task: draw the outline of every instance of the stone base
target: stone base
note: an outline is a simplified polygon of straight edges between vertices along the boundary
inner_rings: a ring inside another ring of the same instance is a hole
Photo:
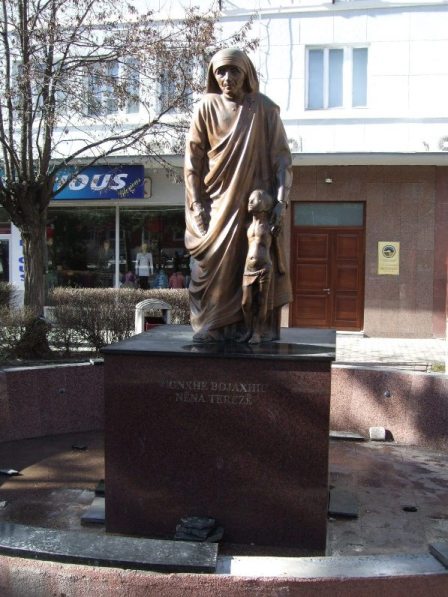
[[[300,548],[315,553],[325,553],[328,498],[328,453],[331,362],[334,357],[331,346],[272,343],[254,347],[235,345],[199,347],[191,343],[191,335],[176,325],[156,329],[105,349],[106,463],[106,529],[111,532],[173,538],[178,521],[185,516],[205,516],[214,518],[225,530],[224,542]]]

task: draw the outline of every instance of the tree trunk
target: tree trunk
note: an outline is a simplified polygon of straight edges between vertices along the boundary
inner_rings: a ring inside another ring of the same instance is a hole
[[[36,359],[47,358],[52,354],[48,344],[47,335],[49,327],[43,319],[43,310],[45,298],[46,243],[46,228],[47,210],[39,207],[39,201],[40,197],[31,195],[26,197],[22,203],[21,222],[20,230],[22,236],[25,273],[25,284],[24,305],[29,312],[30,316],[23,336],[17,344],[13,352],[13,356],[23,359]]]
[[[22,235],[25,270],[25,284],[24,305],[31,310],[36,317],[42,316],[45,299],[45,272],[46,250],[46,238],[47,210],[40,213],[35,209],[33,214],[32,221],[26,223],[21,231]]]

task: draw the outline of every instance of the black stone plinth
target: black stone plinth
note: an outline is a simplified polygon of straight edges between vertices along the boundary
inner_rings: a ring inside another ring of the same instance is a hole
[[[328,499],[328,458],[331,364],[334,358],[335,333],[326,331],[304,332],[305,341],[300,343],[300,330],[293,341],[264,344],[253,346],[234,343],[199,345],[193,344],[191,330],[182,326],[162,326],[105,349],[105,383],[106,531],[172,538],[180,518],[191,516],[204,516],[216,519],[216,523],[224,528],[224,542],[298,548],[309,554],[325,552]]]
[[[321,360],[329,362],[335,360],[335,332],[330,330],[317,330],[305,329],[283,330],[282,334],[286,336],[285,341],[271,342],[252,345],[245,343],[228,342],[204,344],[192,343],[193,334],[189,326],[173,325],[162,325],[150,331],[139,334],[123,341],[111,345],[102,349],[102,353],[106,355],[153,355],[196,358],[200,356],[205,358],[248,359],[267,359],[312,361]]]
[[[0,522],[0,554],[5,555],[56,561],[61,562],[165,572],[212,572],[216,569],[217,548],[215,544],[203,543],[199,544],[195,543],[97,535],[71,531],[61,531],[15,524],[7,522]]]

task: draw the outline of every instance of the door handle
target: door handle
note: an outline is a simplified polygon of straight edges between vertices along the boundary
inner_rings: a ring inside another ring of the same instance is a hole
[[[331,290],[330,288],[325,288],[324,287],[323,292],[327,292],[325,293],[330,294]]]

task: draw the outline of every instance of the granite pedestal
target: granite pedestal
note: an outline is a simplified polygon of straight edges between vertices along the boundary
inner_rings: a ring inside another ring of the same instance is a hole
[[[324,331],[304,332],[301,344],[270,343],[253,346],[230,343],[199,346],[193,344],[191,329],[181,326],[163,326],[104,349],[105,385],[106,531],[172,539],[179,519],[186,516],[211,516],[225,529],[224,541],[231,543],[300,548],[309,553],[324,553],[328,499],[328,453],[331,363],[334,358],[335,333]]]

